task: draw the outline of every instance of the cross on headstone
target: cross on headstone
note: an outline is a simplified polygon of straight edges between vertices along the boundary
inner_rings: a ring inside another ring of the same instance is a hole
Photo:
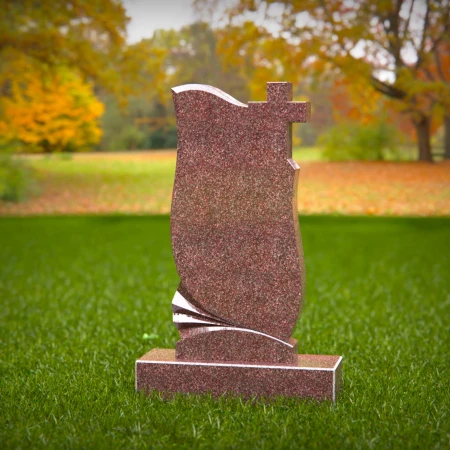
[[[271,115],[278,117],[289,123],[303,123],[310,120],[310,102],[292,102],[292,83],[280,82],[269,82],[267,85],[267,102],[249,102],[249,107],[252,108],[260,106],[265,111],[269,110]]]
[[[276,138],[271,144],[271,148],[275,151],[280,152],[280,156],[291,158],[292,154],[292,132],[291,123],[303,123],[310,120],[310,102],[292,102],[292,84],[284,82],[271,82],[267,84],[267,102],[249,102],[248,107],[249,111],[249,115],[254,123],[261,125],[266,133],[271,130]]]

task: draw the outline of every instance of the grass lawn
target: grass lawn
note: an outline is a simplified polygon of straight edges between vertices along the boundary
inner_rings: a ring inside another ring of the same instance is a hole
[[[40,181],[40,193],[21,203],[0,202],[0,215],[85,214],[109,213],[144,214],[169,214],[175,169],[176,153],[169,151],[159,152],[143,152],[76,154],[67,159],[67,155],[54,155],[50,158],[39,156],[26,157],[35,169]],[[299,183],[298,207],[301,214],[337,214],[415,216],[450,216],[450,161],[433,164],[412,162],[330,162],[320,161],[320,148],[307,148],[294,151],[294,158],[299,161],[301,168]]]
[[[174,347],[178,334],[171,322],[171,300],[179,280],[172,260],[168,216],[64,217],[2,218],[0,222],[0,340],[2,356],[0,366],[0,442],[2,448],[259,448],[450,448],[450,345],[449,328],[450,306],[450,218],[374,218],[311,216],[301,219],[307,271],[307,304],[294,334],[303,353],[340,354],[344,356],[344,389],[336,404],[280,399],[273,403],[244,402],[239,399],[179,396],[171,402],[134,393],[134,361],[152,347]],[[144,333],[155,335],[151,341],[143,339]]]

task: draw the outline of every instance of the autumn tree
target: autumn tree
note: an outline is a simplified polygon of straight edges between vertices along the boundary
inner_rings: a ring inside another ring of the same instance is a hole
[[[176,134],[171,91],[170,88],[181,84],[198,83],[214,85],[244,101],[249,98],[247,82],[236,66],[224,67],[217,45],[219,35],[206,23],[198,22],[176,30],[156,30],[151,38],[144,39],[128,48],[128,57],[134,64],[132,84],[137,95],[133,91],[128,91],[127,105],[120,114],[111,98],[106,99],[107,109],[104,120],[105,132],[102,145],[109,146],[114,142],[121,143],[124,133],[137,136],[142,132],[146,135],[144,141],[147,148],[159,148],[176,146]],[[123,126],[118,126],[121,116]]]
[[[77,71],[86,79],[95,80],[99,84],[111,90],[117,90],[120,83],[120,74],[113,62],[121,52],[125,41],[127,18],[124,7],[119,0],[69,0],[61,1],[43,0],[39,1],[29,0],[0,0],[0,60],[3,66],[14,60],[18,56],[25,56],[46,65],[51,69],[63,66]],[[3,92],[11,80],[2,79]]]
[[[197,22],[177,30],[155,30],[154,37],[146,42],[153,48],[165,49],[166,53],[164,65],[166,76],[165,82],[172,86],[176,84],[200,83],[213,85],[238,97],[248,99],[247,80],[236,70],[237,66],[224,66],[218,43],[220,37],[217,31],[213,30],[206,22]],[[171,101],[170,90],[167,97]]]
[[[125,46],[126,25],[128,20],[122,3],[118,0],[68,0],[63,2],[44,0],[38,2],[30,0],[0,0],[0,101],[1,105],[0,118],[2,125],[2,140],[13,139],[19,140],[29,150],[43,149],[47,151],[72,148],[78,149],[97,142],[100,136],[98,118],[103,108],[93,95],[92,82],[96,93],[106,89],[122,99],[126,91],[126,83],[133,79],[137,59],[133,51]]]
[[[444,159],[450,159],[450,31],[445,39],[441,40],[430,54],[427,54],[425,63],[420,72],[421,83],[420,86],[421,93],[431,98],[436,107],[438,115],[442,117],[442,121],[444,128],[444,140],[443,144],[444,150]]]
[[[280,37],[275,37],[265,28],[249,20],[241,24],[236,25],[232,23],[216,31],[218,38],[218,51],[222,65],[228,70],[238,73],[248,84],[251,98],[255,100],[265,100],[267,81],[299,80],[297,55],[291,43]]]
[[[253,13],[265,16],[266,26],[258,25],[257,40],[263,34],[266,47],[269,48],[267,34],[269,29],[272,36],[271,42],[281,44],[272,48],[272,52],[265,55],[266,62],[276,58],[289,77],[295,69],[298,78],[289,78],[296,81],[306,73],[338,72],[359,82],[369,89],[373,89],[395,102],[396,107],[410,118],[416,130],[420,160],[432,161],[430,141],[430,122],[436,110],[436,103],[430,92],[442,89],[442,85],[430,84],[425,87],[419,75],[420,71],[426,66],[431,55],[439,51],[439,44],[448,37],[450,22],[449,0],[377,0],[356,0],[351,2],[344,0],[326,1],[304,0],[237,0],[229,12],[232,26],[228,28],[233,32],[225,34],[222,48],[235,54],[249,45],[233,29],[241,28],[246,36],[245,28],[251,28],[249,19]],[[197,5],[217,3],[217,0],[196,0]],[[288,56],[280,57],[281,50],[288,51]]]
[[[97,100],[93,94],[91,86],[83,81],[79,75],[66,68],[49,71],[47,67],[23,58],[20,62],[16,61],[14,73],[9,89],[11,95],[0,97],[0,141],[9,141],[18,142],[29,151],[42,151],[46,152],[84,150],[100,141],[101,133],[98,120],[103,112],[103,104]]]

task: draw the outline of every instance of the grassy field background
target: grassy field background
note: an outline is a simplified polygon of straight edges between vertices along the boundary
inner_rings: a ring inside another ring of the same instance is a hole
[[[171,320],[170,303],[178,282],[171,251],[168,216],[106,216],[102,217],[49,217],[3,218],[0,222],[0,341],[2,357],[0,363],[0,442],[2,448],[261,448],[450,448],[449,318],[450,314],[450,218],[403,218],[301,217],[301,224],[307,267],[307,303],[294,334],[303,353],[340,354],[344,356],[344,387],[336,404],[281,399],[267,404],[224,398],[218,401],[207,398],[181,396],[170,402],[155,396],[147,398],[134,392],[134,361],[152,347],[173,347],[178,337]],[[143,339],[144,332],[154,337],[150,340]]]
[[[33,166],[39,180],[39,190],[26,201],[16,204],[0,201],[0,215],[79,214],[123,213],[130,214],[166,214],[170,212],[171,196],[175,169],[176,155],[174,151],[146,152],[106,153],[42,156],[31,156],[26,158]],[[299,182],[298,208],[301,214],[352,214],[356,215],[435,216],[450,215],[450,162],[440,162],[435,164],[411,162],[322,162],[320,148],[306,148],[294,151],[294,159],[300,162],[301,170]]]

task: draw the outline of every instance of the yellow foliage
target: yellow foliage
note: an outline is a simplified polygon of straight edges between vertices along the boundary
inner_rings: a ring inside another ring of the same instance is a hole
[[[379,120],[385,101],[381,94],[374,90],[367,87],[363,79],[359,78],[346,77],[342,77],[335,81],[331,99],[333,103],[333,115],[336,122],[345,122],[349,120],[361,123],[367,125],[375,122]]]
[[[14,78],[10,77],[10,94],[0,98],[0,138],[4,141],[18,141],[22,143],[27,151],[44,151],[83,150],[94,144],[98,143],[101,137],[101,131],[98,121],[104,110],[103,104],[95,98],[91,86],[82,81],[80,77],[73,72],[66,69],[49,72],[43,67],[27,64],[20,60],[20,71],[16,71]]]
[[[85,78],[89,78],[108,90],[120,95],[122,88],[122,51],[125,44],[127,18],[125,7],[120,0],[41,0],[37,1],[25,0],[0,0],[0,69],[5,66],[5,54],[12,50],[22,56],[46,65],[53,71],[58,71],[59,66],[69,67],[80,73]]]

